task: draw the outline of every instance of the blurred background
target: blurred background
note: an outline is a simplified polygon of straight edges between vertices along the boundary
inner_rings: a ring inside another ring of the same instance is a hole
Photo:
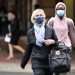
[[[40,8],[44,9],[45,12],[47,17],[46,16],[47,20],[51,17],[55,15],[54,12],[55,14],[55,7],[56,3],[60,2],[64,2],[66,4],[67,8],[67,16],[73,19],[75,23],[75,0],[0,0],[0,62],[17,62],[18,64],[18,60],[19,62],[22,55],[21,56],[19,52],[17,55],[15,51],[15,55],[17,57],[13,59],[15,60],[6,61],[5,58],[8,54],[8,47],[7,43],[4,42],[4,35],[6,34],[7,30],[7,25],[6,27],[7,23],[7,20],[5,20],[6,17],[5,16],[7,15],[8,11],[12,10],[16,15],[17,16],[16,21],[18,21],[19,28],[18,28],[21,33],[20,40],[19,38],[18,44],[22,45],[23,48],[26,49],[26,42],[27,44],[26,35],[27,31],[32,25],[30,19],[33,9],[34,10],[38,8]],[[74,63],[75,56],[73,53],[73,65]]]
[[[74,9],[75,5],[74,7],[75,1],[75,0],[0,0],[0,13],[1,15],[2,13],[5,14],[10,10],[14,11],[16,13],[17,19],[15,20],[18,20],[19,24],[19,30],[22,31],[23,36],[24,35],[26,35],[27,30],[30,26],[31,27],[30,19],[32,11],[37,8],[41,8],[44,9],[45,12],[47,16],[47,20],[48,19],[52,16],[54,16],[54,10],[56,9],[54,9],[57,2],[61,2],[60,1],[65,3],[67,7],[67,16],[71,18],[75,21],[75,13],[74,15],[75,11]],[[0,22],[0,35],[4,35],[2,34],[6,32],[6,25],[2,23],[1,24]],[[3,16],[0,15],[0,18],[2,17],[4,16],[2,15]],[[1,18],[0,20],[1,23],[1,20]]]

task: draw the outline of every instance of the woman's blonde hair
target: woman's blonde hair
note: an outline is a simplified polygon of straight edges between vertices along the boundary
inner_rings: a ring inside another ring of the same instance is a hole
[[[31,22],[34,23],[35,23],[35,22],[34,18],[37,17],[35,16],[40,14],[45,18],[46,17],[45,13],[43,9],[37,9],[33,11],[31,17]]]

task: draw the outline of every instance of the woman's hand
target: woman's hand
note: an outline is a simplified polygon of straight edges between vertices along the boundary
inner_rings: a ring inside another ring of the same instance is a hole
[[[48,40],[44,40],[44,44],[48,46],[55,43],[56,42],[52,39],[46,39]]]

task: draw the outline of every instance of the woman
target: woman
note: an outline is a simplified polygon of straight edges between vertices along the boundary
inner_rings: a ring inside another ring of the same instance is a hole
[[[75,46],[75,39],[74,41],[75,37],[74,34],[75,36],[75,31],[74,24],[72,20],[73,19],[67,18],[66,13],[66,5],[64,3],[60,2],[58,3],[57,4],[55,8],[55,17],[53,17],[49,20],[47,25],[49,26],[47,27],[53,26],[53,28],[55,31],[56,35],[58,39],[58,41],[60,41],[64,43],[68,48],[69,46],[70,51],[72,49],[72,45]],[[57,75],[59,75],[58,73]]]
[[[9,55],[7,59],[8,60],[14,57],[13,50],[13,48],[15,48],[22,53],[24,53],[24,49],[16,43],[18,42],[20,36],[19,27],[17,23],[16,22],[16,17],[14,13],[15,12],[9,11],[7,17],[8,15],[8,33],[5,35],[9,35],[11,37],[11,41],[8,43],[9,49]]]
[[[33,23],[33,27],[30,29],[29,28],[28,35],[28,49],[23,58],[22,61],[21,67],[24,68],[24,67],[27,63],[28,60],[31,54],[32,69],[34,74],[35,75],[49,75],[49,60],[48,62],[49,58],[48,60],[48,55],[50,51],[49,48],[51,48],[55,43],[56,40],[57,42],[57,38],[55,34],[53,29],[52,28],[50,29],[47,27],[46,22],[46,17],[44,11],[41,9],[37,9],[33,11],[31,18],[31,22]]]

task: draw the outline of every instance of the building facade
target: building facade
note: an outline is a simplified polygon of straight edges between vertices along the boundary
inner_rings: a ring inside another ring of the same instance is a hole
[[[0,8],[3,7],[8,11],[9,10],[14,10],[17,14],[16,13],[17,17],[17,18],[19,21],[19,29],[23,31],[25,35],[27,31],[27,29],[31,27],[31,23],[30,20],[31,14],[33,10],[39,7],[43,9],[44,9],[45,12],[47,16],[47,20],[48,19],[52,16],[54,16],[54,14],[55,8],[54,10],[56,3],[61,1],[65,3],[67,6],[67,15],[73,19],[74,19],[74,22],[75,20],[74,16],[75,18],[75,13],[74,15],[75,11],[74,8],[75,0],[0,0]]]

